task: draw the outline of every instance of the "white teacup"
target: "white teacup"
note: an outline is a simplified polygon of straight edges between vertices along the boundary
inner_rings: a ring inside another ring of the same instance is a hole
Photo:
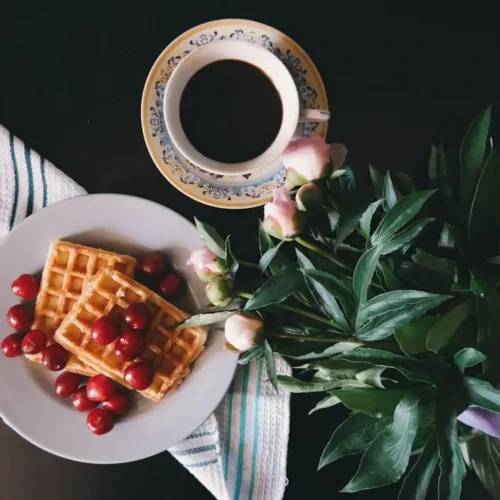
[[[196,166],[213,173],[225,175],[246,174],[280,162],[281,155],[291,141],[300,122],[318,122],[328,120],[331,114],[326,110],[300,109],[300,101],[298,91],[292,76],[280,59],[266,49],[251,43],[237,40],[219,40],[206,45],[194,51],[181,60],[172,73],[166,86],[163,107],[165,123],[172,142],[181,154]],[[221,60],[239,60],[259,68],[273,83],[281,99],[282,105],[282,119],[281,126],[274,141],[266,151],[251,160],[239,163],[225,163],[216,161],[205,156],[190,143],[181,125],[180,108],[181,97],[188,82],[201,68]]]

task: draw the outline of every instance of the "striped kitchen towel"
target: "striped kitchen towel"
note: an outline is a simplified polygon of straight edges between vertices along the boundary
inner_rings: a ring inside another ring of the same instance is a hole
[[[267,379],[262,361],[238,369],[229,391],[211,417],[190,436],[168,451],[182,464],[219,500],[278,500],[282,498],[286,483],[286,459],[289,429],[289,393],[276,393]],[[43,207],[64,199],[85,194],[85,190],[6,130],[0,125],[0,240],[22,220]],[[290,374],[290,367],[282,359],[276,358],[277,373]]]

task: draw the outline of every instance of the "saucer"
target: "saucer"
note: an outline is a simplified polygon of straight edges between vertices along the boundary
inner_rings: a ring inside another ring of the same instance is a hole
[[[168,181],[183,193],[199,202],[220,208],[233,209],[241,209],[261,206],[271,199],[274,189],[284,184],[286,170],[282,164],[269,166],[245,175],[226,175],[214,174],[203,170],[191,163],[175,149],[167,132],[163,115],[163,103],[165,87],[173,70],[183,57],[195,50],[216,40],[233,39],[242,40],[260,45],[278,56],[289,70],[299,90],[301,108],[318,109],[328,109],[327,96],[321,76],[311,60],[302,48],[283,33],[269,26],[254,21],[235,19],[225,19],[205,23],[191,29],[178,37],[163,51],[154,64],[148,76],[143,93],[141,108],[142,129],[148,150],[156,166]],[[327,130],[327,123],[302,123],[297,130],[297,136],[307,137],[313,130],[325,138]]]

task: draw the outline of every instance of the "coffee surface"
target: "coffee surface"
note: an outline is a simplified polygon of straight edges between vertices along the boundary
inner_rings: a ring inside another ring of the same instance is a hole
[[[183,129],[188,139],[195,148],[210,159],[225,163],[238,163],[254,159],[268,149],[275,139],[281,126],[282,116],[282,102],[277,90],[269,78],[258,68],[245,62],[236,60],[223,60],[209,64],[198,71],[188,82],[181,97],[180,106],[180,116]]]

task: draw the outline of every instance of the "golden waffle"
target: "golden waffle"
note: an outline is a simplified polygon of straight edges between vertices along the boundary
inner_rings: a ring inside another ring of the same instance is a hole
[[[149,329],[145,332],[146,348],[140,359],[154,363],[155,373],[152,385],[140,393],[149,398],[158,401],[162,399],[166,393],[175,390],[190,370],[190,365],[203,351],[207,335],[207,328],[191,328],[172,330],[173,326],[190,316],[126,275],[109,268],[104,268],[89,282],[78,301],[57,330],[55,336],[55,340],[95,370],[130,388],[123,378],[124,370],[132,363],[123,361],[115,353],[113,344],[106,346],[100,345],[93,340],[90,333],[93,324],[99,317],[110,314],[120,319],[125,309],[133,303],[144,302],[150,310],[153,318]]]
[[[50,246],[41,282],[40,290],[37,298],[33,328],[41,329],[47,333],[50,343],[55,332],[67,314],[79,298],[85,285],[94,277],[101,268],[108,266],[131,276],[133,275],[137,263],[136,259],[126,255],[121,255],[111,252],[62,241],[56,241]],[[92,376],[95,372],[75,357],[71,356],[65,370],[88,376]],[[41,354],[27,357],[35,361],[41,362]]]

